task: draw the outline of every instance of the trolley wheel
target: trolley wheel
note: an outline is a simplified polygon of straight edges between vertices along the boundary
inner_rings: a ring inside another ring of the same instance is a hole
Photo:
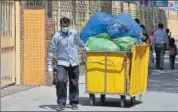
[[[125,107],[125,103],[126,97],[123,95],[121,95],[121,100],[120,105],[121,107]]]
[[[135,95],[134,97],[131,97],[131,105],[134,105],[136,100],[136,99]]]
[[[106,104],[105,103],[105,94],[101,94],[100,99],[102,105]]]
[[[89,102],[91,106],[95,105],[96,99],[95,100],[95,95],[93,94],[89,94]]]

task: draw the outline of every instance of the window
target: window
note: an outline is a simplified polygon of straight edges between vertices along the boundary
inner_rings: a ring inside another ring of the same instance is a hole
[[[1,28],[2,32],[1,30],[2,36],[3,37],[12,37],[12,26],[13,28],[12,21],[13,17],[12,16],[12,11],[14,11],[13,6],[13,2],[1,2],[0,6],[1,10],[1,17],[0,15],[1,19]]]

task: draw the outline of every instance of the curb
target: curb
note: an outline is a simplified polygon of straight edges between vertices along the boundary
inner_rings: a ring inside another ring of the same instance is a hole
[[[7,84],[1,87],[1,89],[7,88],[7,87],[15,85],[15,83],[9,83],[11,84]]]

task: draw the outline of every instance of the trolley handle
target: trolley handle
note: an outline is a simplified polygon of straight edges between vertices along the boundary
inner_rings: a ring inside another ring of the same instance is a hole
[[[108,61],[112,63],[112,65],[111,64],[107,64],[107,66],[112,66],[114,65],[115,66],[127,64],[129,62],[114,62],[110,60],[107,60]],[[103,65],[105,65],[105,63],[103,63],[105,60],[99,61],[95,60],[97,61],[92,61],[94,60],[86,62],[89,63],[97,63]]]

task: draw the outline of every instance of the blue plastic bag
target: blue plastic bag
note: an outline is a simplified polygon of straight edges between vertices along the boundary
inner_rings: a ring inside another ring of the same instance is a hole
[[[82,39],[85,43],[90,37],[103,33],[106,33],[107,31],[107,26],[113,21],[111,21],[113,17],[113,16],[107,13],[103,12],[96,12],[89,20],[81,32],[80,37],[81,35],[81,41]]]
[[[131,36],[131,35],[128,28],[125,26],[119,23],[114,23],[110,25],[109,25],[108,29],[108,33],[111,37],[115,38],[116,37],[120,37]]]
[[[110,23],[107,29],[108,34],[112,37],[122,37],[126,36],[139,37],[139,36],[142,32],[142,30],[139,25],[135,22],[136,21],[132,19],[129,15],[125,13],[123,13],[119,14],[120,15],[114,17],[111,24]]]

